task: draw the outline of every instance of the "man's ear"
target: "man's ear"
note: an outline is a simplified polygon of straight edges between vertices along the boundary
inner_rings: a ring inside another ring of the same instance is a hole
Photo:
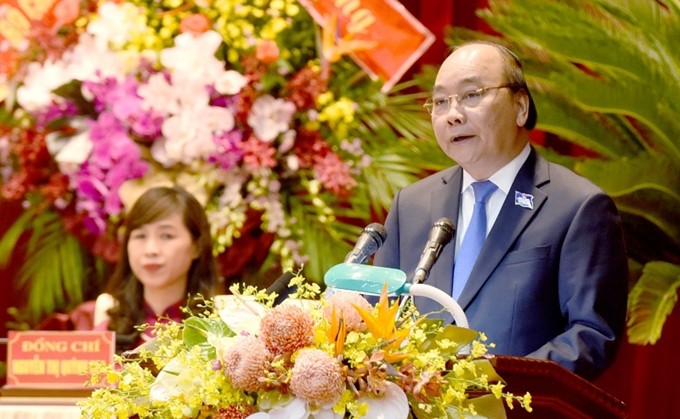
[[[529,113],[529,107],[530,101],[527,93],[523,90],[516,93],[515,103],[517,111],[516,124],[521,127],[525,125],[527,121]]]

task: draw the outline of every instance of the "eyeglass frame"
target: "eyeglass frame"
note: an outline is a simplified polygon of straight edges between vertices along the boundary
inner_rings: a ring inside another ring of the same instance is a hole
[[[520,87],[516,84],[511,83],[498,86],[491,86],[483,87],[463,93],[462,95],[465,96],[473,94],[486,94],[487,91],[505,88],[515,89]],[[447,99],[448,104],[447,113],[450,109],[452,104],[452,98],[454,98],[459,106],[465,106],[460,103],[465,98],[461,98],[458,94],[453,94],[437,100]],[[423,105],[430,115],[433,115],[434,109],[434,102],[433,98],[429,98]],[[472,107],[476,107],[476,105]]]

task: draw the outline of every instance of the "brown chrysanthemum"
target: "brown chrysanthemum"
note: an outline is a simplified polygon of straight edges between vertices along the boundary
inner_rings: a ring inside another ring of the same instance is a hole
[[[256,391],[260,388],[262,381],[261,379],[265,377],[272,356],[263,343],[254,336],[241,336],[236,344],[225,351],[223,363],[225,374],[230,380],[234,387],[247,391]]]
[[[371,305],[364,297],[357,293],[343,291],[339,291],[330,296],[327,300],[328,304],[323,309],[324,318],[330,322],[333,310],[336,310],[336,315],[344,321],[348,332],[353,331],[361,332],[366,331],[367,328],[365,323],[353,305],[358,306],[368,311],[371,310]]]
[[[226,408],[222,408],[217,412],[213,416],[214,419],[244,419],[251,415],[257,411],[254,406],[236,406],[232,405]]]
[[[313,348],[309,348],[301,351],[296,358],[291,377],[290,384],[290,388],[294,395],[303,400],[320,404],[334,402],[341,396],[344,386],[344,381],[338,361],[322,350]]]
[[[313,342],[313,327],[314,323],[311,317],[299,307],[291,305],[279,305],[267,313],[263,318],[260,325],[261,333],[260,337],[268,350],[275,354],[291,353],[303,347],[310,346]]]

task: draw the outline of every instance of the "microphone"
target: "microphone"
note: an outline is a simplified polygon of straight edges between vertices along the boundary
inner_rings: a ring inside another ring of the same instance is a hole
[[[371,223],[365,227],[358,239],[353,250],[347,254],[344,260],[345,263],[350,263],[365,264],[369,259],[383,244],[387,236],[387,232],[384,226],[379,223]]]
[[[419,284],[426,280],[429,275],[430,270],[439,256],[442,250],[445,246],[452,238],[455,231],[455,227],[450,219],[446,217],[442,217],[434,223],[430,231],[427,243],[422,253],[413,277],[412,284]]]
[[[278,294],[274,301],[275,306],[279,304],[288,297],[289,293],[288,286],[291,280],[295,275],[290,271],[285,272],[270,285],[265,291],[269,294],[274,293]]]

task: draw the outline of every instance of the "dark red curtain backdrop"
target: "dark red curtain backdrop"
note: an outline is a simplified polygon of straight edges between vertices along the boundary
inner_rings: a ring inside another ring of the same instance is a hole
[[[595,384],[627,403],[631,418],[680,418],[680,388],[675,378],[680,372],[680,367],[675,358],[680,350],[680,307],[676,307],[664,326],[662,337],[655,345],[641,346],[624,344],[614,364]],[[483,31],[490,31],[489,27],[475,16],[475,10],[488,4],[487,0],[400,0],[405,7],[434,33],[437,39],[430,49],[424,54],[412,71],[417,71],[420,65],[427,64],[439,65],[447,55],[447,47],[443,41],[444,30],[448,25],[460,26]],[[21,299],[12,288],[13,279],[20,264],[15,260],[7,269],[0,269],[0,337],[6,337],[7,307],[20,304]],[[0,201],[0,234],[4,234],[11,223],[21,212],[20,206]],[[0,359],[5,359],[6,353],[4,345],[0,345]],[[540,142],[541,136],[538,132],[536,137]]]

